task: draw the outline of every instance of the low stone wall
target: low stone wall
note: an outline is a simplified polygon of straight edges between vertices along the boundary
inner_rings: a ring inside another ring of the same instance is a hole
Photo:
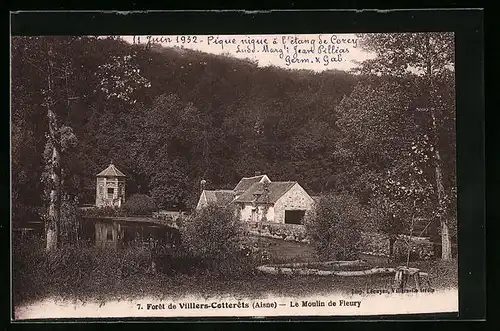
[[[152,213],[152,217],[156,219],[168,220],[172,220],[174,221],[181,217],[185,216],[186,215],[182,212],[176,212],[164,211],[160,211],[158,212],[154,212]]]
[[[411,259],[430,259],[433,255],[433,246],[428,238],[420,237],[412,237],[401,234],[394,244],[394,254],[406,255],[408,251],[408,247],[411,246]],[[365,254],[381,256],[389,256],[389,240],[385,235],[378,233],[362,233],[361,237],[361,241],[359,245],[360,250]]]
[[[304,225],[287,224],[268,222],[246,222],[247,229],[251,234],[261,236],[279,239],[308,243],[307,235],[306,230]]]

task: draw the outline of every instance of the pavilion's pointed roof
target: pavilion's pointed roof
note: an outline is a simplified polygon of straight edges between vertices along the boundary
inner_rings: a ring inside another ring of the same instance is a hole
[[[95,176],[100,177],[126,177],[126,175],[124,174],[119,170],[111,163],[107,168]]]

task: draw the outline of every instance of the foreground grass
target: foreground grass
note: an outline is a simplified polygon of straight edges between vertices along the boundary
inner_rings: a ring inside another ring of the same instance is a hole
[[[147,297],[172,300],[190,296],[216,299],[228,296],[240,298],[256,299],[268,297],[268,295],[298,297],[304,296],[323,295],[331,293],[343,293],[350,294],[353,289],[360,290],[390,288],[393,280],[392,276],[350,277],[290,276],[277,275],[275,276],[262,274],[250,279],[218,279],[208,276],[194,276],[176,275],[171,277],[161,274],[153,274],[129,277],[112,287],[97,287],[75,288],[68,292],[57,288],[46,289],[20,301],[15,304],[26,304],[49,297],[55,297],[59,299],[89,301],[131,300]],[[441,263],[437,262],[428,269],[431,277],[431,287],[436,290],[440,290],[457,287],[456,273],[454,269],[453,263]]]
[[[354,289],[360,290],[390,288],[394,278],[390,275],[376,275],[360,277],[302,276],[268,275],[255,271],[256,265],[247,265],[247,269],[232,276],[222,277],[202,272],[191,276],[179,273],[171,275],[146,271],[140,263],[147,264],[148,256],[136,251],[105,252],[99,251],[90,251],[82,258],[81,252],[76,252],[72,255],[57,258],[63,264],[54,270],[62,272],[58,274],[47,274],[47,263],[38,265],[44,256],[33,255],[28,251],[26,257],[31,257],[30,262],[26,264],[24,259],[20,259],[19,270],[16,274],[21,278],[14,283],[14,305],[27,304],[50,297],[73,300],[92,301],[128,300],[137,298],[152,297],[160,299],[176,299],[188,296],[195,296],[214,299],[228,296],[252,299],[263,298],[270,295],[298,297],[334,293],[350,293]],[[311,262],[319,260],[311,246],[300,243],[269,238],[249,238],[250,243],[255,243],[270,254],[270,259],[265,263]],[[418,268],[429,274],[432,288],[438,290],[458,287],[458,275],[457,260],[450,261],[427,261],[411,262],[410,266]],[[386,258],[373,256],[360,256],[372,266],[398,266],[388,262]],[[134,265],[140,272],[125,276],[117,275],[117,265]],[[74,269],[86,271],[84,275],[72,272],[66,273]],[[80,263],[89,263],[90,267],[82,267]],[[87,259],[95,260],[91,264]]]
[[[343,293],[350,294],[353,289],[360,290],[390,288],[393,281],[393,275],[376,275],[360,277],[292,276],[280,275],[270,275],[256,272],[253,268],[249,273],[233,277],[222,278],[207,274],[199,274],[190,276],[182,274],[167,275],[160,273],[146,273],[129,276],[123,279],[103,282],[99,274],[93,274],[83,283],[69,286],[56,282],[49,286],[42,286],[30,287],[29,292],[14,293],[15,305],[27,304],[50,297],[68,300],[93,301],[104,302],[114,300],[130,300],[147,297],[156,298],[160,300],[173,300],[189,296],[216,299],[229,296],[239,298],[255,299],[264,298],[270,295],[277,296],[299,297],[337,293]],[[458,277],[457,260],[450,261],[422,261],[410,263],[410,266],[415,267],[429,273],[432,289],[441,290],[458,287]],[[284,256],[275,256],[275,262],[282,261]],[[289,260],[297,261],[294,257],[290,255]],[[312,256],[305,260],[314,260]]]

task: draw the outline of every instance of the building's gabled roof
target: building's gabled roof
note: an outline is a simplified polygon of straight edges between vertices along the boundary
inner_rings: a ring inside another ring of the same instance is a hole
[[[119,170],[112,164],[110,164],[107,168],[95,176],[98,177],[126,177],[126,175],[124,174]]]
[[[236,193],[242,193],[248,190],[253,184],[258,183],[265,177],[269,180],[269,178],[265,175],[258,175],[260,176],[247,177],[243,177],[234,189],[235,194]]]
[[[234,192],[231,190],[204,190],[203,192],[205,195],[205,199],[206,197],[207,204],[214,204],[221,207],[224,207],[230,204],[234,198]]]
[[[294,181],[287,181],[285,182],[271,182],[266,184],[258,182],[254,184],[240,196],[233,202],[245,202],[268,203],[274,203],[282,196],[292,188],[298,182]],[[267,184],[268,193],[266,198],[266,192],[265,187]]]

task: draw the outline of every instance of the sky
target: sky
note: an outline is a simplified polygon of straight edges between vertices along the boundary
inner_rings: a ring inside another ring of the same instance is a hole
[[[267,66],[272,65],[289,69],[306,69],[318,72],[326,70],[350,70],[356,66],[355,61],[361,61],[374,56],[361,49],[355,34],[290,34],[288,35],[181,35],[148,36],[144,35],[138,36],[121,36],[121,38],[130,43],[151,44],[160,44],[166,47],[182,47],[214,54],[224,54],[242,59],[249,59],[257,62],[259,66]]]

